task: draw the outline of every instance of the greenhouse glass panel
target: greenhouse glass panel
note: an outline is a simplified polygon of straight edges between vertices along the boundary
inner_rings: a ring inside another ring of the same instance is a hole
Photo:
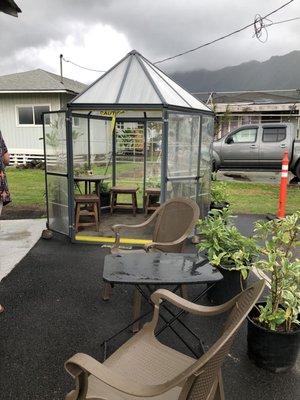
[[[145,141],[144,134],[144,123],[140,122],[117,122],[115,130],[115,140],[116,154],[115,158],[116,184],[117,186],[138,188],[137,198],[139,207],[143,206],[144,180],[144,160],[145,152],[144,145]],[[125,195],[126,199],[128,200],[128,196]]]
[[[162,144],[162,122],[153,122],[148,121],[147,124],[146,150],[146,181],[145,179],[146,188],[160,188],[161,184],[161,176]]]
[[[201,208],[202,215],[206,215],[209,210],[210,204],[210,189],[211,183],[212,151],[212,147],[214,131],[214,118],[211,116],[202,116],[201,148],[200,169],[199,194],[199,199],[198,203]]]
[[[86,173],[90,169],[89,154],[88,129],[88,118],[82,117],[72,117],[72,128],[73,150],[73,166],[74,176]]]
[[[147,76],[142,70],[141,66],[136,58],[133,58],[123,87],[121,97],[120,95],[119,103],[135,103],[137,104],[142,102],[151,104],[153,103],[155,104],[160,103],[160,100]]]
[[[48,208],[49,228],[53,230],[61,233],[68,234],[69,232],[68,200],[68,185],[67,178],[63,176],[55,175],[47,175]]]
[[[128,59],[125,59],[108,74],[107,74],[94,83],[93,86],[89,87],[87,91],[82,93],[77,99],[73,100],[73,104],[82,103],[93,103],[91,104],[99,103],[101,98],[101,103],[115,103],[120,87],[120,83],[126,70]]]
[[[104,175],[108,175],[112,176],[112,125],[111,121],[108,121],[96,119],[90,119],[90,153],[91,157],[90,161],[91,165],[91,170],[96,174]]]
[[[50,122],[50,123],[44,126],[45,144],[46,160],[46,164],[47,172],[63,173],[66,174],[67,172],[67,160],[66,137],[66,116],[64,112],[60,113],[50,113],[44,115],[44,119]]]
[[[166,200],[177,197],[189,198],[195,201],[196,201],[197,195],[197,180],[195,179],[190,179],[188,180],[176,180],[168,181],[167,185],[166,194]]]
[[[168,178],[184,176],[189,177],[198,176],[198,170],[199,141],[200,121],[200,116],[196,115],[181,114],[169,113],[168,154],[168,170],[167,172]]]

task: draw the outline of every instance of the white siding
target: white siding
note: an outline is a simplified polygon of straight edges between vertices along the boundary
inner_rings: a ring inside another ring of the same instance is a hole
[[[52,112],[60,109],[60,104],[65,104],[68,97],[68,102],[72,97],[62,94],[55,93],[43,94],[22,93],[18,94],[0,94],[0,128],[10,153],[18,153],[43,154],[43,141],[38,139],[42,137],[42,126],[18,126],[17,122],[16,105],[49,105]]]

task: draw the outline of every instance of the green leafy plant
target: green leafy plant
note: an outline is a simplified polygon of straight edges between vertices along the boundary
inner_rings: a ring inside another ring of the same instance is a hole
[[[257,222],[255,227],[256,239],[263,241],[263,245],[259,247],[259,252],[262,258],[255,262],[254,266],[260,271],[266,272],[271,279],[271,289],[270,294],[266,297],[266,306],[259,306],[259,310],[260,314],[258,320],[266,329],[291,332],[300,322],[298,318],[300,311],[300,260],[296,258],[294,252],[300,238],[300,210],[292,215],[280,220],[273,220],[266,222]]]
[[[109,191],[109,184],[108,182],[100,181],[99,186],[99,192],[102,193],[108,193]]]
[[[228,203],[228,187],[226,183],[220,181],[214,180],[212,185],[211,188],[211,202],[215,204],[221,204]]]
[[[146,179],[146,187],[149,188],[160,188],[161,184],[160,178],[159,177],[151,176]]]
[[[197,246],[199,251],[206,251],[210,263],[215,266],[221,266],[229,270],[239,270],[243,278],[246,279],[252,262],[257,255],[257,247],[254,239],[243,236],[239,231],[232,223],[232,216],[229,209],[226,208],[222,210],[212,210],[206,218],[198,221],[197,227],[203,239]]]
[[[76,176],[87,174],[90,169],[90,168],[87,162],[86,162],[82,165],[78,166],[74,168],[74,176]]]

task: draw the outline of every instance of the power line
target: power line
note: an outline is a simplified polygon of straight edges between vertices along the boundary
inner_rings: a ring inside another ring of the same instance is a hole
[[[300,17],[285,20],[276,22],[269,20],[268,17],[274,14],[288,5],[295,0],[291,0],[286,3],[262,17],[258,13],[255,17],[254,22],[249,23],[249,24],[230,33],[196,47],[169,57],[160,60],[153,63],[154,64],[159,64],[164,62],[170,60],[174,59],[208,46],[217,42],[223,40],[240,32],[250,27],[254,27],[254,35],[263,43],[267,41],[268,35],[266,28],[271,26],[296,20],[300,20]],[[63,59],[65,62],[73,64],[73,65],[88,71],[96,72],[105,73],[106,71],[94,69],[82,66],[70,60]],[[266,33],[265,41],[261,39],[263,29]],[[268,24],[264,24],[264,20],[271,22]]]
[[[80,65],[75,63],[70,60],[68,60],[63,57],[63,61],[68,62],[66,63],[70,63],[80,68],[90,71],[103,73],[107,71],[93,69],[86,67]]]
[[[265,27],[269,27],[270,26],[279,24],[288,22],[298,20],[300,19],[300,17],[296,17],[296,18],[289,19],[276,22],[271,21],[271,23],[267,25],[265,25]]]
[[[208,46],[238,33],[248,28],[253,26],[253,22],[252,22],[247,25],[240,28],[228,34],[222,36],[209,42],[208,42],[196,47],[169,57],[154,62],[154,64],[157,64],[162,63],[166,61],[171,60],[184,55],[195,51]],[[265,19],[282,9],[294,1],[295,0],[291,0],[289,1],[278,8],[265,15],[266,16],[260,18]]]

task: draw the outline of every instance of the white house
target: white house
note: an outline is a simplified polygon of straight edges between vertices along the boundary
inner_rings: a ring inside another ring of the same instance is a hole
[[[64,109],[67,103],[85,88],[85,84],[51,73],[41,69],[38,69],[30,71],[0,76],[0,128],[10,153],[11,153],[13,162],[25,162],[30,159],[43,157],[43,141],[39,139],[42,137],[42,113],[47,111]]]

